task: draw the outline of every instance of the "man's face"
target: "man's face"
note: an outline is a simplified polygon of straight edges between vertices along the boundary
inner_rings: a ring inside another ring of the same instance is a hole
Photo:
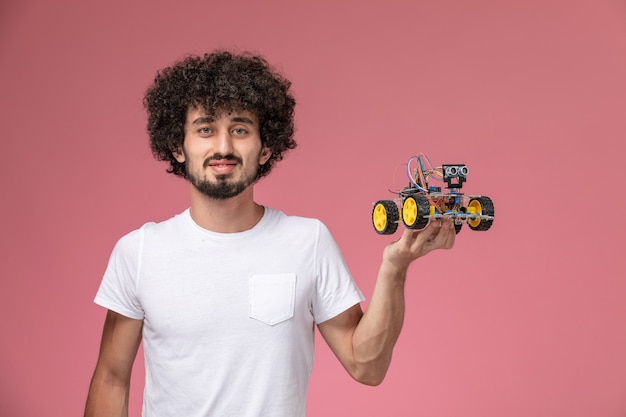
[[[262,147],[258,119],[253,113],[246,111],[218,113],[215,117],[207,116],[204,110],[192,107],[188,110],[185,126],[185,135],[182,149],[175,151],[174,155],[178,161],[185,164],[188,178],[192,185],[203,194],[214,199],[228,199],[238,195],[255,182],[259,166],[267,161],[272,153],[268,147]]]

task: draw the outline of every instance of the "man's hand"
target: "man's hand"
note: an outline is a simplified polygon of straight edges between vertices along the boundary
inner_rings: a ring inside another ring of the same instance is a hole
[[[389,264],[395,268],[400,272],[406,272],[412,261],[437,249],[450,249],[453,247],[456,235],[453,222],[448,220],[440,220],[436,221],[431,221],[427,227],[421,230],[416,230],[406,229],[399,240],[388,245],[385,249],[383,255],[383,262]]]

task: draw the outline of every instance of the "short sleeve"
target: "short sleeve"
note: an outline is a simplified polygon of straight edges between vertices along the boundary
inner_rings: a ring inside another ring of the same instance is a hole
[[[123,315],[135,319],[144,319],[144,312],[137,296],[137,286],[143,240],[143,229],[138,229],[122,237],[116,244],[112,252],[101,283],[94,300],[96,304]]]
[[[316,276],[317,274],[316,291],[313,302],[313,312],[316,324],[318,324],[334,317],[355,305],[365,300],[365,298],[354,281],[350,273],[339,248],[325,224],[319,223],[318,241],[315,254]]]

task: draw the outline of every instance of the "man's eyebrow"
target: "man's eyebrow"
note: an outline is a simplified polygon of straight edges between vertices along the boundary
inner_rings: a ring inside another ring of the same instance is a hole
[[[216,120],[212,117],[208,116],[201,116],[193,120],[192,125],[197,125],[214,122]]]
[[[236,123],[242,123],[246,124],[255,125],[255,122],[251,119],[247,117],[243,116],[235,116],[230,119],[231,122]]]
[[[235,116],[230,119],[230,122],[235,123],[242,123],[251,125],[255,125],[255,123],[252,119],[245,116]],[[200,116],[192,121],[192,125],[197,125],[215,122],[215,118],[210,116]]]

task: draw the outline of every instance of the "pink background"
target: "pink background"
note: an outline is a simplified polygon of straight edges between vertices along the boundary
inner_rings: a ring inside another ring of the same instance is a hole
[[[81,415],[95,361],[105,311],[91,303],[113,245],[120,236],[150,220],[162,220],[188,207],[188,186],[164,172],[166,166],[153,160],[147,145],[142,97],[156,70],[187,54],[224,47],[261,52],[292,80],[297,100],[298,146],[257,189],[257,200],[290,213],[321,218],[333,232],[361,289],[370,296],[383,246],[395,237],[376,236],[369,221],[373,201],[390,196],[395,169],[416,153],[425,152],[435,164],[464,162],[471,169],[465,192],[491,196],[498,216],[490,232],[462,231],[452,252],[435,253],[413,265],[407,287],[407,317],[386,382],[374,389],[351,381],[320,338],[308,399],[309,416],[569,416],[626,416],[626,316],[624,262],[624,140],[626,132],[626,2],[614,0],[578,1],[364,1],[158,1],[1,0],[0,7],[0,123],[5,156],[2,169],[0,319],[0,417]],[[138,361],[131,397],[131,416],[140,415],[142,360]]]

